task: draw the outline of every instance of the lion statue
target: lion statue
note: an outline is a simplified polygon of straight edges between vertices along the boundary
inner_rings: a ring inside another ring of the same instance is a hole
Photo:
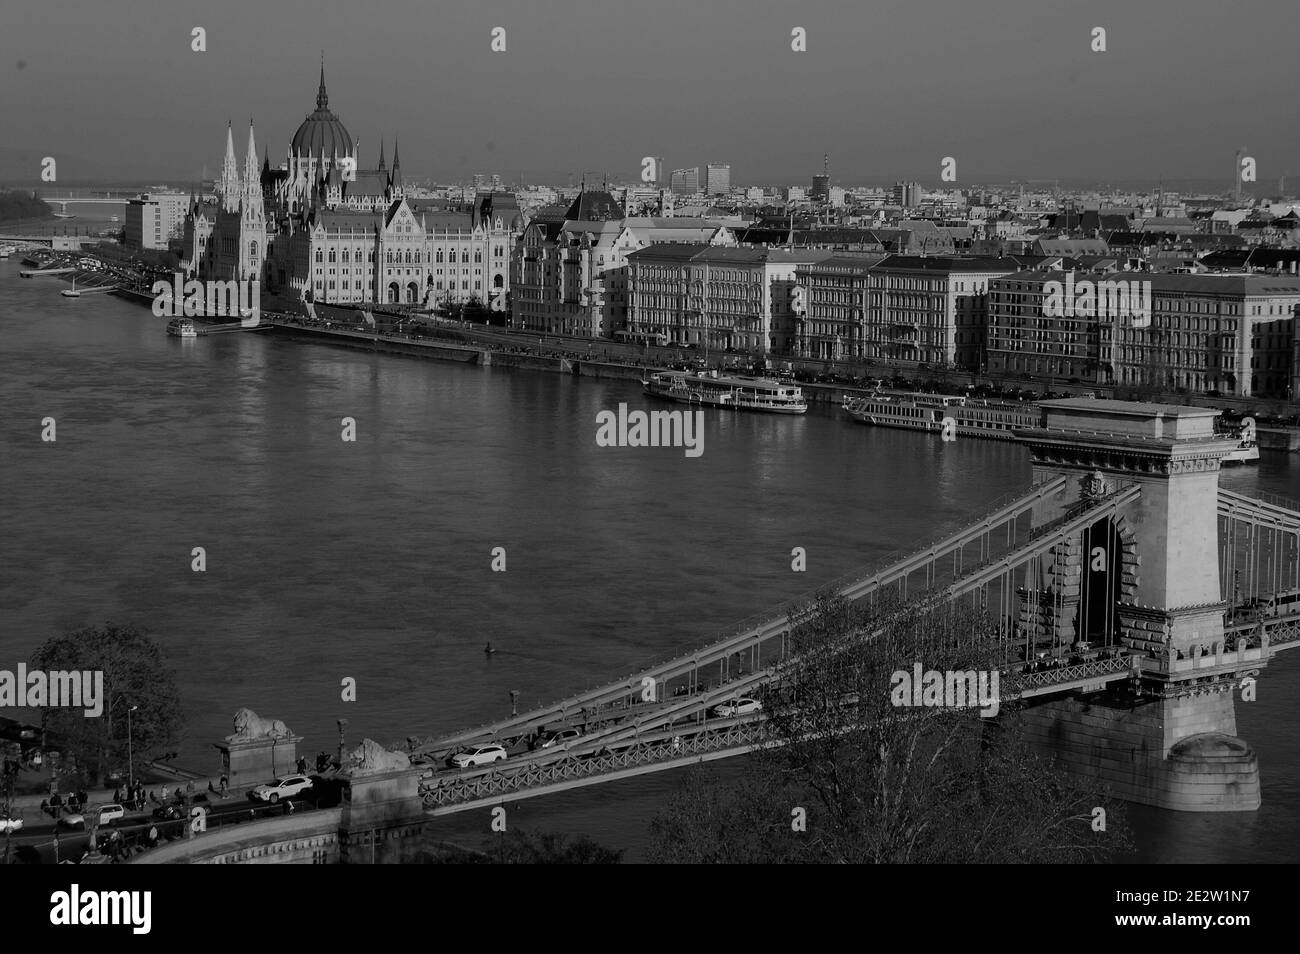
[[[235,732],[226,739],[230,742],[286,738],[293,735],[283,721],[276,719],[264,719],[248,708],[241,708],[234,715],[234,724]]]
[[[345,767],[355,775],[372,774],[410,769],[410,761],[407,755],[398,751],[390,751],[371,739],[367,738],[348,755]]]

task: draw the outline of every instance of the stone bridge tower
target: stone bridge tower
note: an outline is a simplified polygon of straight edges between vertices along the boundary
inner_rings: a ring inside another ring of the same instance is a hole
[[[1218,478],[1221,459],[1238,441],[1215,434],[1213,409],[1103,400],[1067,399],[1043,402],[1043,427],[1017,432],[1030,451],[1035,482],[1065,475],[1068,487],[1034,512],[1035,526],[1057,519],[1086,501],[1137,484],[1141,495],[1105,527],[1097,527],[1086,553],[1065,545],[1051,573],[1075,619],[1088,598],[1079,582],[1087,560],[1100,559],[1116,583],[1093,608],[1108,615],[1113,641],[1142,657],[1133,681],[1094,697],[1058,699],[1027,710],[1028,724],[1037,742],[1052,750],[1069,770],[1102,779],[1122,798],[1166,808],[1193,811],[1249,811],[1259,807],[1258,765],[1252,748],[1236,736],[1234,693],[1243,675],[1257,673],[1268,652],[1224,646],[1224,602],[1218,567]]]

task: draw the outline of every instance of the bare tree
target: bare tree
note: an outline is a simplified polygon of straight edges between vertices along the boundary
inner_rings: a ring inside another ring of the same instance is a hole
[[[652,825],[652,857],[660,861],[894,863],[994,862],[1081,863],[1100,861],[1131,846],[1114,805],[1099,792],[1074,782],[1026,742],[1018,703],[1000,700],[996,717],[982,718],[979,708],[900,704],[901,673],[910,678],[916,670],[991,673],[997,669],[996,620],[980,612],[949,605],[907,604],[883,597],[870,606],[825,597],[807,608],[793,634],[796,661],[766,696],[767,729],[776,745],[750,758],[741,783],[730,785],[697,773]],[[1099,805],[1107,810],[1106,832],[1092,831],[1092,810]]]

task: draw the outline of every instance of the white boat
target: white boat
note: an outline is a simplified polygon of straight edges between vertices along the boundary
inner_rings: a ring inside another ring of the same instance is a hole
[[[1251,439],[1242,439],[1236,448],[1225,455],[1222,460],[1221,464],[1240,464],[1257,462],[1260,456],[1257,442]]]
[[[805,414],[808,406],[798,385],[772,378],[727,374],[716,372],[665,371],[654,373],[642,382],[646,393],[682,403],[787,414]]]
[[[81,292],[76,289],[75,284],[75,275],[72,280],[72,284],[71,288],[61,290],[61,296],[72,298],[77,298],[81,296]]]
[[[1012,440],[1016,429],[1040,426],[1042,413],[1036,405],[1013,402],[973,399],[958,395],[907,393],[889,395],[876,393],[863,397],[845,399],[843,408],[855,421],[868,425],[894,427],[931,432],[942,432],[945,419],[951,419],[954,426],[951,436]]]
[[[167,326],[167,334],[173,336],[185,338],[192,338],[198,336],[197,328],[194,322],[188,318],[179,317],[171,319]]]
[[[117,223],[120,221],[120,217],[117,215],[110,216],[110,223]]]

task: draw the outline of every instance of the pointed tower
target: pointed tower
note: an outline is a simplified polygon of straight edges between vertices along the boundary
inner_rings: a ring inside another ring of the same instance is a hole
[[[237,166],[233,144],[233,132],[231,124],[228,122],[226,151],[224,160],[222,173],[218,189],[221,195],[222,207],[225,211],[233,211],[237,209],[240,190],[240,186]]]
[[[381,144],[379,153],[379,157],[377,169],[379,171],[385,171],[386,167],[385,160],[384,143],[381,137]]]
[[[243,193],[250,203],[255,202],[260,205],[262,201],[262,191],[259,171],[258,158],[256,154],[253,122],[250,118],[248,145],[245,159]]]
[[[400,165],[400,161],[397,136],[395,136],[393,167],[391,182],[392,189],[395,196],[399,196],[403,194],[403,186]]]

